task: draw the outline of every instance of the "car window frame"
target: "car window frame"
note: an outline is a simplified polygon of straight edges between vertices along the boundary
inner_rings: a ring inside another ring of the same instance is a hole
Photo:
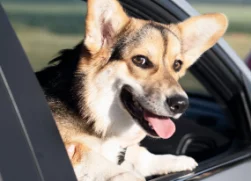
[[[28,60],[16,35],[0,2],[0,56],[1,54],[0,65],[1,105],[0,114],[2,118],[0,122],[0,139],[1,145],[5,145],[1,147],[0,162],[0,174],[1,179],[11,181],[27,180],[40,181],[53,181],[57,180],[64,181],[77,181],[62,140],[42,91],[34,74]]]

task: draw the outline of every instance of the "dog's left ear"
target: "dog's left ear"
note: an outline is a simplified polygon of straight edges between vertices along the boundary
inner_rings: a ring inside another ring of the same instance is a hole
[[[213,13],[215,14],[206,14],[198,16],[192,17],[185,21],[178,24],[181,33],[182,49],[182,50],[187,66],[188,67],[194,63],[204,52],[210,48],[218,41],[220,37],[222,37],[226,30],[228,25],[228,21],[225,15],[223,14],[217,13]]]
[[[125,25],[129,22],[129,18],[123,10],[122,6],[121,6],[117,0],[88,0],[87,2],[88,6],[87,10],[86,25],[85,37],[84,44],[91,54],[96,54],[104,46],[106,46],[113,43],[114,39],[118,33],[122,30]]]

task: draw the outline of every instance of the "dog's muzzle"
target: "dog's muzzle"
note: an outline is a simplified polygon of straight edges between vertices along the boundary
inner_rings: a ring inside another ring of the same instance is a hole
[[[188,99],[183,95],[178,94],[174,94],[163,101],[158,101],[158,95],[155,101],[151,101],[154,99],[151,97],[144,97],[146,96],[141,97],[136,94],[130,86],[123,86],[122,90],[120,95],[121,101],[124,107],[136,122],[146,131],[149,136],[156,137],[160,137],[166,139],[172,136],[175,131],[175,125],[172,120],[172,117],[176,119],[181,116],[182,113],[187,109],[188,105]]]

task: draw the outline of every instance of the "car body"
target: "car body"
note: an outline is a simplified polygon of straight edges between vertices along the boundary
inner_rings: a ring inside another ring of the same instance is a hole
[[[250,52],[247,57],[246,60],[245,60],[247,65],[250,69],[251,71],[251,52]]]
[[[249,180],[250,176],[251,160],[251,72],[244,63],[222,38],[215,46],[204,54],[196,64],[191,67],[190,73],[193,78],[183,80],[183,84],[188,93],[190,100],[190,106],[186,114],[176,121],[177,133],[169,140],[154,140],[147,138],[140,143],[145,146],[152,152],[158,154],[168,153],[177,155],[184,154],[194,157],[199,162],[199,166],[195,171],[177,173],[161,176],[150,176],[148,180],[160,181],[183,180],[202,180],[211,181],[226,180],[230,181],[239,180]],[[0,113],[1,117],[0,126],[0,142],[3,146],[0,151],[0,179],[11,181],[18,180],[40,180],[53,181],[58,180],[63,181],[76,180],[62,142],[40,87],[13,30],[3,9],[0,7],[0,67],[0,101]],[[168,1],[164,0],[139,0],[135,1],[127,0],[121,0],[122,5],[130,15],[141,18],[150,19],[164,23],[174,23],[185,19],[198,13],[188,2],[181,0]],[[198,81],[210,94],[197,90],[189,89],[189,84]]]

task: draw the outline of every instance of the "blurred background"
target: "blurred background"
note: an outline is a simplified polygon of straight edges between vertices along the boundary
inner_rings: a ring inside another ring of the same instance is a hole
[[[201,13],[214,12],[221,12],[226,14],[229,19],[229,27],[227,32],[224,37],[225,39],[230,45],[237,53],[242,59],[245,59],[248,53],[251,49],[251,0],[188,0],[189,4],[190,2],[194,8]]]
[[[21,43],[22,44],[35,72],[36,71],[39,70],[45,66],[52,58],[56,56],[59,50],[67,48],[71,48],[81,41],[83,38],[84,26],[84,22],[86,10],[86,3],[79,0],[2,0],[2,4],[14,28]]]
[[[25,50],[35,72],[45,66],[52,58],[56,56],[58,51],[65,48],[71,48],[83,39],[84,29],[84,22],[86,10],[86,3],[79,0],[2,0],[2,4],[8,15],[21,43]],[[251,0],[188,0],[196,10],[201,13],[212,12],[222,12],[226,14],[230,21],[230,26],[224,38],[244,61],[251,48]],[[202,92],[207,92],[192,75],[188,74],[183,82],[187,88]]]

